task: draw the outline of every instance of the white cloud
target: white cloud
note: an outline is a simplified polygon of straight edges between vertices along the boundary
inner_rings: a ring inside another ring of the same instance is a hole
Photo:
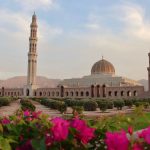
[[[141,7],[133,5],[126,5],[128,6],[123,6],[121,7],[122,11],[123,16],[122,14],[121,18],[122,16],[122,22],[123,20],[126,26],[125,30],[123,31],[126,32],[128,34],[129,34],[136,37],[136,38],[140,38],[142,41],[142,39],[145,40],[149,40],[150,38],[150,23],[145,17],[145,13],[143,9]]]
[[[30,16],[24,13],[15,12],[8,10],[4,9],[0,9],[0,20],[2,20],[0,23],[0,37],[1,45],[0,56],[2,56],[0,65],[2,77],[5,73],[6,77],[6,78],[11,76],[12,74],[21,75],[26,75],[26,67],[28,47],[28,40],[30,29],[31,17],[33,16]],[[39,40],[38,45],[38,52],[40,48],[43,51],[50,40],[56,37],[61,34],[63,32],[61,28],[57,27],[53,27],[51,26],[46,22],[40,19],[38,21],[38,36]],[[12,65],[13,62],[13,67]]]
[[[32,11],[40,9],[46,10],[52,8],[54,6],[56,6],[55,3],[56,0],[13,0],[16,2],[21,5],[24,10],[32,10]]]

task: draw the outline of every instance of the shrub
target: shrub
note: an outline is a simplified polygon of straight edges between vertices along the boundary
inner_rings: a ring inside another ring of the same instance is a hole
[[[78,114],[82,114],[84,109],[83,106],[74,106],[72,107],[73,111],[72,113],[75,114],[73,113],[78,112]]]
[[[133,104],[132,100],[124,100],[125,106],[129,106],[127,107],[131,108]]]
[[[0,107],[3,106],[8,106],[10,103],[12,99],[13,98],[7,97],[0,97]]]
[[[138,101],[133,104],[137,107],[138,107],[144,104],[140,101]]]
[[[87,111],[95,111],[98,106],[96,102],[91,100],[87,101],[84,103],[84,110]]]
[[[34,106],[30,100],[27,100],[23,99],[19,102],[21,103],[21,108],[22,110],[26,110],[35,111],[36,107]]]
[[[114,108],[115,106],[118,110],[122,110],[122,107],[126,106],[125,105],[124,101],[122,100],[115,100],[114,103]]]
[[[113,109],[114,105],[113,101],[109,100],[107,100],[107,108],[109,109]]]
[[[74,99],[67,99],[64,101],[67,105],[68,106],[70,107],[75,106],[84,106],[84,104],[86,100],[82,100]]]
[[[60,111],[61,113],[65,113],[67,109],[67,105],[63,102],[61,102],[60,104],[59,102],[58,109],[57,107],[58,111]]]
[[[108,107],[108,102],[106,101],[99,101],[98,104],[99,107],[102,112],[106,111]]]
[[[143,102],[143,105],[145,109],[149,108],[149,104],[150,105],[148,102]]]

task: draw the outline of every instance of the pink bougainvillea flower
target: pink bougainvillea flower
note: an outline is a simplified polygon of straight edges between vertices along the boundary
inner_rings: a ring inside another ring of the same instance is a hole
[[[150,127],[149,127],[146,129],[142,130],[142,132],[138,134],[139,136],[139,138],[143,138],[147,144],[150,144]]]
[[[133,127],[129,126],[131,127],[128,127],[128,132],[131,136],[133,133]]]
[[[80,140],[83,142],[81,143],[87,144],[91,139],[95,137],[94,133],[95,129],[96,128],[91,128],[87,126],[86,122],[83,120],[81,120],[77,118],[75,118],[71,123],[71,127],[75,128],[77,131],[76,137]]]
[[[144,150],[142,146],[138,143],[135,143],[133,146],[133,150]]]
[[[46,146],[51,146],[52,142],[53,142],[52,139],[51,135],[48,133],[45,135],[45,142]]]
[[[24,112],[24,116],[26,117],[30,116],[30,112],[31,111],[27,110],[25,111]]]
[[[5,125],[10,124],[10,120],[9,119],[5,117],[5,118],[2,119],[1,122],[4,126]]]
[[[61,118],[57,117],[53,119],[52,118],[53,127],[52,125],[51,131],[53,136],[53,140],[56,141],[62,141],[67,139],[69,131],[69,122]]]
[[[126,135],[126,132],[122,130],[123,131],[117,132],[113,132],[115,133],[109,132],[107,132],[106,135],[105,144],[106,142],[107,148],[109,150],[121,150],[119,149],[124,150],[128,150],[129,142],[129,141]]]
[[[16,150],[33,150],[32,143],[31,145],[31,140],[28,140],[26,143],[21,146],[16,148]]]
[[[32,117],[34,118],[38,118],[39,116],[42,112],[43,111],[40,111],[36,112],[32,112]]]

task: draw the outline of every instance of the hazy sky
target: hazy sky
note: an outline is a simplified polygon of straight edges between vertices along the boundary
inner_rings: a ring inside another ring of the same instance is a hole
[[[147,74],[148,58],[147,54],[150,50],[150,0],[0,0],[0,79],[4,79],[10,77],[23,75],[27,75],[27,63],[28,41],[30,28],[31,18],[34,11],[36,12],[38,20],[38,75],[42,75],[51,78],[64,78],[81,77],[90,74],[91,66],[97,61],[101,59],[102,55],[115,66],[117,76],[120,75],[133,79],[138,79],[147,78]]]

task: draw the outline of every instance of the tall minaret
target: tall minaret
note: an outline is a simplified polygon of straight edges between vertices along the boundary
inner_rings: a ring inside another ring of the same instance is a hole
[[[37,23],[37,19],[35,13],[34,13],[32,17],[32,21],[30,27],[31,31],[30,29],[29,45],[28,60],[28,70],[27,81],[27,85],[35,85],[36,83],[36,78],[37,62],[37,26],[38,28]]]
[[[149,67],[147,68],[148,72],[148,90],[150,93],[150,53],[148,53],[149,59]]]

